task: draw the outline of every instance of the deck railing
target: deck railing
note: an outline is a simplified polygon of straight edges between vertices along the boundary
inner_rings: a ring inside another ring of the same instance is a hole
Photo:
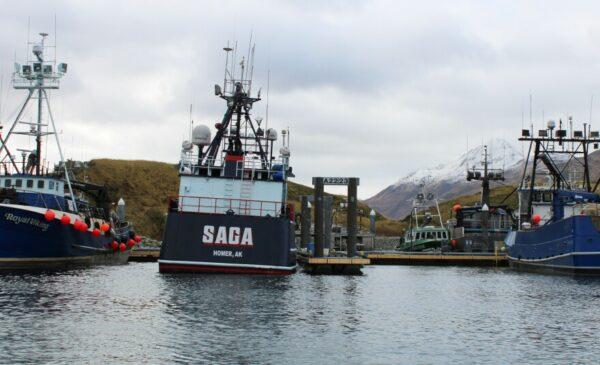
[[[282,202],[272,201],[267,201],[244,199],[218,198],[212,197],[187,196],[181,196],[171,199],[171,202],[177,201],[177,210],[181,212],[209,213],[214,214],[228,214],[258,216],[279,216],[281,212]]]

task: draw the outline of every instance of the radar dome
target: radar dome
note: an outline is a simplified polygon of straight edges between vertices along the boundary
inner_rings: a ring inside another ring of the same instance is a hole
[[[280,154],[285,157],[289,157],[290,155],[290,150],[286,147],[282,147],[280,150]]]
[[[40,44],[36,44],[32,46],[32,51],[36,56],[41,57],[43,54],[43,46]]]
[[[209,145],[211,142],[211,132],[208,126],[204,125],[199,125],[195,127],[194,128],[192,134],[192,143],[195,145],[202,146]]]
[[[190,151],[193,147],[193,145],[190,141],[186,140],[182,142],[182,150],[186,151]]]
[[[275,129],[271,128],[269,128],[268,130],[267,128],[266,135],[267,139],[273,141],[277,140],[277,132]]]

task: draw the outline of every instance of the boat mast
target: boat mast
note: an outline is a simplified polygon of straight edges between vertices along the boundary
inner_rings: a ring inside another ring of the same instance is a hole
[[[503,169],[493,169],[489,167],[489,162],[488,145],[483,145],[483,156],[481,163],[483,167],[479,168],[473,167],[467,170],[467,181],[475,180],[477,181],[481,181],[482,190],[481,199],[481,206],[487,205],[489,208],[490,202],[490,181],[502,181],[505,179]]]
[[[251,117],[250,112],[254,103],[261,100],[260,89],[255,97],[251,96],[254,53],[254,45],[249,51],[248,61],[244,58],[239,62],[240,70],[240,75],[236,75],[234,58],[236,50],[228,46],[222,49],[226,52],[225,73],[223,86],[215,85],[215,94],[227,102],[227,110],[224,115],[221,122],[216,124],[217,132],[207,150],[201,163],[207,165],[213,165],[217,159],[218,152],[225,152],[229,155],[236,156],[243,156],[251,148],[256,150],[251,152],[259,156],[263,169],[270,169],[271,163],[268,152],[268,144],[264,136],[264,132],[260,127],[260,123],[258,117],[255,122]],[[232,66],[229,66],[230,54],[233,50]]]
[[[16,62],[12,80],[13,88],[19,90],[27,90],[28,93],[16,117],[4,138],[0,138],[0,153],[6,152],[0,161],[1,163],[8,157],[16,173],[26,174],[33,170],[37,176],[43,175],[41,152],[42,138],[54,134],[60,157],[60,161],[63,166],[68,189],[73,203],[73,208],[77,213],[77,206],[71,183],[67,164],[64,158],[50,104],[47,90],[59,89],[61,78],[67,73],[67,63],[56,64],[56,60],[48,60],[43,56],[48,46],[44,43],[48,33],[39,33],[42,40],[38,43],[29,43],[31,50],[35,56],[35,60],[28,60],[26,64],[21,65]],[[6,145],[12,135],[21,135],[35,137],[36,145],[36,150],[20,150],[24,156],[29,155],[27,167],[24,165],[20,172],[12,154]],[[35,123],[20,120],[32,98],[37,100],[37,118]],[[48,124],[44,124],[42,116],[45,103],[49,117],[51,129],[44,131],[42,127],[49,127]],[[23,130],[17,130],[17,126],[28,126]]]
[[[598,149],[600,144],[600,132],[592,131],[588,123],[583,123],[583,130],[571,130],[569,134],[563,127],[563,123],[560,119],[557,130],[555,121],[548,121],[546,128],[539,130],[536,138],[533,130],[523,129],[519,141],[528,141],[535,146],[532,158],[532,167],[529,185],[529,195],[527,199],[527,211],[523,214],[522,221],[531,220],[533,195],[538,175],[537,171],[539,162],[543,164],[552,180],[552,190],[559,190],[565,188],[570,190],[578,188],[576,183],[570,182],[564,175],[573,164],[578,164],[583,170],[583,179],[580,183],[579,188],[586,192],[594,192],[600,182],[600,178],[592,189],[590,178],[588,157],[591,144],[594,149]],[[568,155],[559,161],[552,157],[558,155]],[[521,184],[522,188],[526,186],[525,181],[526,177],[524,172]],[[529,155],[525,165],[525,170],[529,161]],[[570,126],[572,120],[570,116]]]

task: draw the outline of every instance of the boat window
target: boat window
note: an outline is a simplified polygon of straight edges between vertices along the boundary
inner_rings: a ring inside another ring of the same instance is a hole
[[[545,192],[542,197],[544,202],[551,202],[552,200],[552,193],[550,192]]]
[[[416,238],[417,240],[421,239],[421,233],[416,233]]]
[[[22,181],[21,179],[17,179],[15,184],[17,188],[18,187],[22,187]]]
[[[38,180],[37,186],[39,189],[43,189],[45,184],[44,185],[45,181],[43,180]]]
[[[4,183],[4,187],[10,187],[11,185],[11,179],[5,179]]]
[[[50,190],[54,189],[54,181],[49,181],[49,188]]]
[[[29,188],[33,188],[33,180],[29,179],[26,182],[26,187]]]

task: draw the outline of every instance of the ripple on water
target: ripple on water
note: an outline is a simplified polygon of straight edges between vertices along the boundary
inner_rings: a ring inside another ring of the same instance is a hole
[[[362,277],[311,276],[298,274],[287,277],[163,275],[158,273],[156,264],[139,264],[49,273],[0,275],[0,363],[63,363],[67,362],[104,363],[340,363],[518,363],[591,363],[600,358],[600,279],[519,274],[503,269],[412,267],[369,267]]]

